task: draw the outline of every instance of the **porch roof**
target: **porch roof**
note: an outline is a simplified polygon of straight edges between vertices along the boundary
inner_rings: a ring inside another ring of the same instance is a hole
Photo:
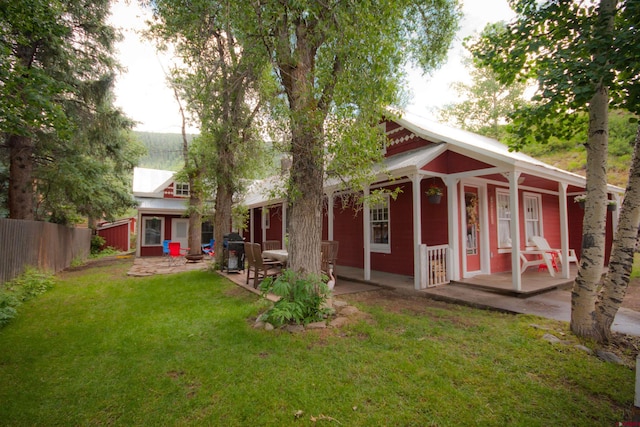
[[[138,211],[142,213],[155,213],[159,214],[163,213],[174,214],[183,214],[187,209],[188,199],[162,199],[143,197],[135,197],[135,199],[138,203]]]

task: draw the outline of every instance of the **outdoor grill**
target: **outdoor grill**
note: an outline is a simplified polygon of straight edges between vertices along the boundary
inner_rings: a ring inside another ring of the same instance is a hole
[[[223,244],[223,261],[221,267],[222,271],[233,272],[244,271],[244,239],[237,233],[233,232],[222,236],[224,237]]]

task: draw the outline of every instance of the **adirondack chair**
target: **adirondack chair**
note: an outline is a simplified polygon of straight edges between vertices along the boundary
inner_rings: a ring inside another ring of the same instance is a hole
[[[562,258],[562,250],[558,249],[551,248],[549,244],[545,238],[541,236],[534,236],[530,239],[536,246],[540,250],[549,252],[557,254],[557,258],[564,264],[564,260]],[[575,262],[577,266],[579,263],[576,253],[574,249],[568,249],[567,267],[571,262]]]

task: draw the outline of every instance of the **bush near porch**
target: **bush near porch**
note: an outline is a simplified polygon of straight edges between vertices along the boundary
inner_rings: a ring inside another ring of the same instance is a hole
[[[342,425],[607,425],[630,420],[634,389],[634,370],[603,362],[569,346],[555,346],[541,339],[544,330],[530,326],[534,323],[571,338],[566,324],[533,317],[499,314],[420,299],[420,305],[405,296],[394,300],[390,293],[356,295],[350,301],[369,314],[368,319],[342,328],[293,334],[252,329],[253,319],[265,308],[260,299],[213,273],[197,272],[141,278],[125,277],[131,260],[59,274],[54,289],[22,306],[21,316],[0,331],[0,419],[7,425],[300,425],[337,421]]]

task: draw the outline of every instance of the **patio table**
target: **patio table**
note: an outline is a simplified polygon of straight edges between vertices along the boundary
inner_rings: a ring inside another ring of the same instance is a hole
[[[273,250],[266,250],[262,252],[263,259],[264,258],[274,259],[285,263],[288,261],[288,254],[287,250],[283,249],[275,249]]]

